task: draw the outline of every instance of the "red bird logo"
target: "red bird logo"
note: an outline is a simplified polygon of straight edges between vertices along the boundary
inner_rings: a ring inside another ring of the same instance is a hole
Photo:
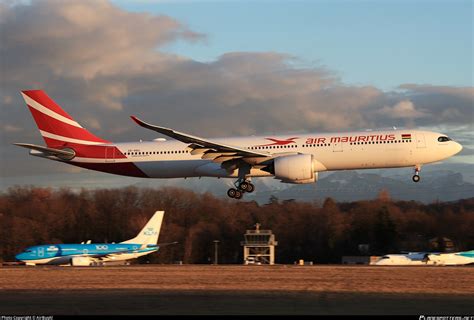
[[[280,140],[273,138],[264,138],[271,141],[273,141],[273,143],[261,145],[257,145],[257,147],[264,146],[282,145],[287,145],[293,143],[297,143],[293,140],[298,139],[298,137],[292,137],[294,138],[289,138],[285,140]]]

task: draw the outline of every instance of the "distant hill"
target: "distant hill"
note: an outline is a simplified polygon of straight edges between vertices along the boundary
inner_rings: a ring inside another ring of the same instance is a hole
[[[327,197],[331,197],[339,201],[352,201],[373,199],[377,197],[380,191],[387,190],[391,197],[396,200],[412,200],[428,203],[435,201],[451,201],[474,197],[474,164],[464,163],[448,163],[443,163],[427,165],[422,168],[420,182],[416,184],[412,182],[411,177],[414,171],[410,168],[359,170],[353,171],[323,172],[319,174],[319,180],[316,184],[299,185],[285,184],[276,179],[270,178],[260,178],[252,179],[256,187],[256,192],[245,195],[245,200],[254,200],[261,204],[266,203],[272,195],[282,200],[292,199],[306,201],[322,200]],[[116,188],[128,186],[160,188],[165,187],[174,187],[190,189],[198,193],[209,192],[219,197],[226,198],[226,190],[233,186],[233,179],[200,178],[180,179],[145,179],[124,177],[86,170],[82,170],[77,173],[32,176],[21,180],[11,177],[0,180],[0,190],[5,191],[10,186],[27,184],[37,186],[58,188],[63,187],[69,187],[79,191],[83,188]]]
[[[293,185],[285,189],[271,192],[271,190],[266,191],[262,190],[256,195],[256,200],[260,202],[266,199],[267,201],[271,194],[282,200],[291,199],[308,201],[319,200],[323,200],[328,197],[331,197],[338,201],[352,201],[372,199],[376,198],[381,191],[385,189],[393,200],[413,200],[427,203],[435,201],[451,201],[460,199],[469,198],[474,196],[474,184],[464,181],[462,174],[449,171],[438,172],[432,175],[425,174],[419,183],[412,183],[410,175],[406,176],[385,177],[378,174],[353,171],[342,171],[332,173],[320,179],[316,184],[298,185]]]
[[[411,181],[412,172],[410,168],[398,169],[378,170],[342,171],[321,173],[318,181],[313,184],[295,185],[282,183],[272,178],[259,178],[252,180],[256,186],[256,192],[249,194],[245,194],[244,200],[254,200],[260,203],[267,203],[270,197],[274,196],[281,200],[293,199],[303,201],[318,201],[331,197],[338,201],[353,201],[375,199],[382,190],[386,190],[393,200],[413,200],[425,203],[437,201],[451,201],[474,197],[474,183],[465,181],[461,173],[439,168],[437,171],[431,168],[422,170],[420,182],[415,183]],[[158,180],[143,180],[135,185],[139,187],[166,186],[182,187],[199,192],[209,192],[219,197],[226,197],[226,190],[232,186],[232,179],[227,179],[201,178],[203,179],[181,179],[169,180],[164,183],[158,183]]]

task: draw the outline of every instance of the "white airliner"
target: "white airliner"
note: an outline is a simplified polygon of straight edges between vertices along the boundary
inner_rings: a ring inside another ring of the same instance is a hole
[[[114,143],[95,136],[84,128],[41,90],[30,90],[21,92],[47,146],[20,143],[14,144],[30,149],[30,154],[36,156],[94,170],[121,175],[148,178],[173,178],[204,177],[235,178],[235,188],[228,189],[227,196],[237,199],[242,198],[244,192],[253,192],[255,188],[250,178],[273,176],[283,182],[298,184],[313,183],[317,181],[319,172],[335,170],[407,167],[414,167],[413,181],[417,183],[420,179],[419,173],[422,165],[449,158],[462,150],[462,146],[441,133],[408,129],[404,130],[369,131],[337,133],[307,133],[294,136],[260,136],[206,139],[147,123],[134,116],[130,117],[139,125],[172,138],[170,141],[160,138],[147,142],[136,142]]]
[[[381,257],[376,261],[375,261],[374,265],[426,265],[428,260],[429,253],[421,252],[412,252],[405,254],[388,254]]]
[[[446,266],[453,265],[461,265],[474,264],[474,250],[469,251],[460,252],[452,253],[437,253],[428,255],[428,258],[431,264]]]
[[[373,264],[375,265],[387,265],[398,266],[407,265],[436,265],[441,266],[474,264],[474,250],[469,251],[450,253],[441,253],[419,252],[412,252],[405,254],[388,254],[381,257]]]

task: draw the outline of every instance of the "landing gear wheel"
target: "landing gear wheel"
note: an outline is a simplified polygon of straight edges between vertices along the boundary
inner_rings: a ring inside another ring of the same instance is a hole
[[[243,191],[248,191],[249,185],[249,183],[245,181],[241,182],[239,185],[239,189]]]
[[[251,183],[248,183],[248,188],[247,186],[246,192],[251,193],[255,190],[255,186]]]
[[[236,198],[236,193],[239,192],[235,189],[234,188],[230,188],[227,192],[227,195],[231,198]]]
[[[420,181],[421,177],[419,175],[421,168],[421,164],[417,164],[414,169],[414,176],[412,178],[413,182],[417,183],[418,182]]]
[[[239,191],[241,190],[236,190],[234,198],[237,199],[241,199],[243,195],[243,192]]]

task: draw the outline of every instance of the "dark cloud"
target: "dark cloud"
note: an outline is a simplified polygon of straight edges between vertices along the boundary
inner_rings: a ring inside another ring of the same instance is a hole
[[[84,126],[107,139],[131,141],[141,138],[151,138],[153,134],[135,126],[127,116],[135,114],[152,122],[203,136],[224,136],[279,132],[329,131],[410,125],[434,126],[443,124],[454,126],[472,124],[473,89],[407,84],[401,86],[398,92],[384,92],[372,86],[359,87],[346,85],[329,70],[321,67],[303,68],[295,66],[296,57],[274,52],[233,52],[222,55],[215,61],[204,63],[185,57],[161,52],[160,47],[175,40],[202,41],[206,37],[167,16],[127,12],[105,1],[79,0],[63,1],[34,1],[29,5],[12,5],[0,4],[1,55],[0,100],[0,132],[3,142],[0,152],[3,161],[3,174],[18,174],[17,163],[28,161],[24,151],[7,146],[16,141],[41,143],[41,139],[19,93],[21,89],[40,88],[45,90]],[[51,164],[38,164],[46,171],[56,169]]]
[[[435,124],[449,124],[453,125],[470,124],[474,123],[474,87],[454,87],[427,85],[404,84],[399,87],[406,91],[401,94],[408,98],[421,110],[423,110],[430,115],[421,120],[420,124],[424,125]]]

